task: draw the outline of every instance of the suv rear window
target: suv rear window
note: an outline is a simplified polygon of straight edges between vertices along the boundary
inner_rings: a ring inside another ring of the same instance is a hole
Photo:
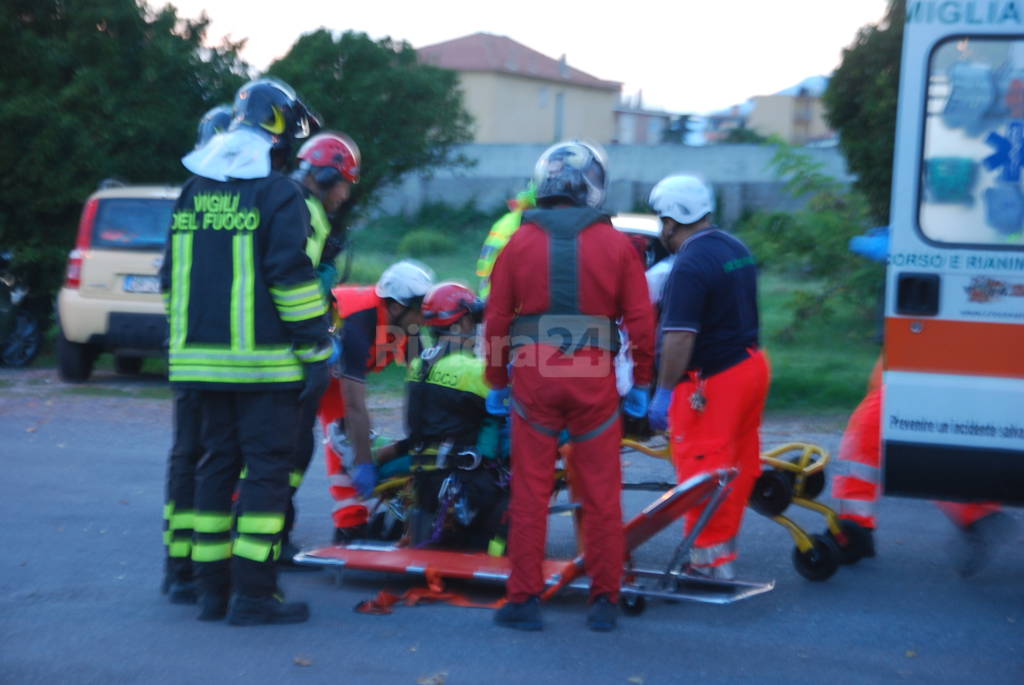
[[[93,231],[91,246],[99,248],[132,249],[159,249],[164,246],[171,222],[174,200],[168,199],[124,198],[100,200]]]

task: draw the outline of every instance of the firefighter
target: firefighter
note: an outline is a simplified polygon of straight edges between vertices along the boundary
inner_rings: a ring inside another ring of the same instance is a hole
[[[760,472],[759,428],[768,390],[770,372],[765,354],[759,349],[756,266],[752,255],[741,241],[711,224],[714,200],[711,189],[695,176],[679,175],[664,178],[651,191],[649,203],[662,222],[662,241],[675,258],[663,291],[658,384],[648,415],[653,430],[669,429],[672,455],[680,483],[701,472],[734,466],[739,470],[725,499],[695,541],[689,564],[691,571],[722,579],[733,579],[732,561],[737,557],[736,543],[748,497]],[[687,513],[687,532],[694,526],[704,507],[696,507]]]
[[[497,625],[525,630],[542,629],[538,598],[544,587],[542,572],[546,536],[548,499],[551,493],[559,433],[567,430],[572,446],[574,485],[581,496],[586,569],[591,578],[589,628],[603,632],[615,628],[624,555],[619,448],[622,430],[613,361],[619,341],[616,321],[621,318],[628,333],[633,356],[635,385],[627,402],[636,411],[644,411],[653,368],[653,318],[641,261],[626,236],[614,229],[601,211],[606,186],[604,154],[590,144],[574,141],[555,144],[541,155],[533,172],[538,209],[527,212],[494,264],[485,317],[485,341],[488,383],[495,389],[487,404],[500,407],[509,396],[512,409],[512,483],[509,548],[511,570],[504,607],[494,615]]]
[[[336,312],[341,321],[339,367],[340,379],[333,379],[321,403],[318,416],[327,439],[324,450],[330,493],[335,502],[332,514],[335,544],[344,544],[365,536],[368,510],[361,500],[371,495],[378,478],[371,451],[371,430],[366,400],[365,378],[368,371],[379,372],[394,362],[404,365],[407,359],[419,356],[420,345],[418,333],[422,325],[421,302],[433,283],[433,276],[427,268],[411,261],[400,261],[387,268],[375,286],[341,286],[333,290]]]
[[[325,298],[332,299],[331,289],[337,284],[338,274],[334,262],[344,242],[332,229],[329,217],[335,215],[349,199],[353,185],[359,182],[361,158],[359,148],[351,138],[341,132],[321,132],[304,143],[297,154],[298,168],[291,176],[301,184],[312,223],[306,245],[306,253],[315,268]],[[321,397],[308,397],[302,407],[293,469],[290,475],[291,498],[283,531],[281,563],[290,563],[298,549],[289,540],[295,519],[294,496],[303,479],[314,452],[313,432]]]
[[[484,377],[484,360],[474,354],[477,326],[483,314],[483,303],[467,286],[454,282],[444,282],[433,287],[424,298],[422,309],[425,325],[431,329],[435,343],[410,362],[406,391],[407,437],[374,452],[375,463],[398,463],[404,456],[414,476],[415,505],[410,517],[411,544],[452,546],[461,548],[503,550],[504,535],[498,534],[505,495],[502,454],[498,439],[499,419],[488,417],[484,402],[490,393]]]
[[[197,466],[191,555],[199,592],[200,620],[216,620],[226,616],[232,625],[302,622],[309,617],[306,603],[284,603],[279,592],[275,566],[289,498],[289,478],[301,404],[305,398],[322,393],[328,379],[327,360],[331,352],[325,302],[305,248],[310,218],[299,186],[281,172],[289,159],[292,139],[306,137],[317,122],[288,85],[269,78],[245,84],[236,94],[230,130],[184,158],[183,163],[194,175],[184,184],[173,214],[171,232],[161,271],[161,285],[169,306],[169,379],[176,388],[197,391],[202,415],[201,442],[204,456]],[[233,516],[232,494],[238,486],[239,495]],[[238,483],[243,466],[248,476]]]
[[[164,540],[167,554],[162,589],[172,603],[193,604],[197,599],[192,570],[191,555],[195,468],[202,453],[199,436],[201,416],[197,391],[175,387],[173,409],[173,441],[168,460],[164,514]],[[199,121],[195,149],[201,148],[216,134],[226,132],[232,118],[231,106],[221,105],[209,110]]]

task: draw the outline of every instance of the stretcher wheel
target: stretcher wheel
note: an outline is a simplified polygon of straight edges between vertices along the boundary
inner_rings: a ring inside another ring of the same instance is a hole
[[[871,531],[852,520],[841,519],[839,525],[842,533],[846,539],[846,545],[840,544],[831,531],[827,531],[827,535],[834,542],[840,553],[839,559],[841,564],[854,564],[869,554],[871,547]]]
[[[841,552],[831,536],[814,535],[810,537],[814,545],[804,553],[798,547],[794,548],[793,557],[794,566],[800,575],[812,581],[824,581],[831,577],[836,571],[839,565]]]
[[[756,481],[749,500],[750,506],[763,515],[769,518],[780,515],[784,512],[790,503],[793,495],[793,481],[787,474],[774,469],[768,469],[763,472]]]
[[[825,474],[823,470],[804,477],[802,496],[811,500],[815,499],[824,491],[825,485]],[[797,457],[789,461],[794,464],[799,464],[801,458]],[[786,472],[793,477],[794,483],[798,476],[794,473]]]
[[[636,616],[642,614],[646,608],[646,599],[643,595],[625,594],[620,597],[620,608],[625,615],[632,616]]]

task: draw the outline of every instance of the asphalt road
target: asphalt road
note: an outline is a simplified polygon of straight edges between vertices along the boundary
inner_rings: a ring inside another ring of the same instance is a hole
[[[354,614],[352,606],[383,588],[400,591],[411,584],[403,577],[347,572],[339,586],[329,572],[293,572],[281,575],[288,596],[310,601],[314,616],[304,625],[244,628],[195,621],[195,608],[171,605],[157,592],[162,568],[161,515],[165,461],[170,439],[170,400],[161,398],[161,378],[124,379],[105,373],[78,389],[57,382],[51,370],[0,371],[0,509],[5,553],[0,558],[0,683],[412,683],[649,684],[688,682],[846,683],[898,681],[1024,683],[1024,516],[1011,510],[1019,526],[1015,539],[975,578],[964,581],[953,573],[948,548],[957,538],[953,526],[927,501],[883,499],[877,557],[842,569],[826,583],[812,583],[797,575],[791,564],[792,543],[784,529],[750,512],[742,532],[739,570],[744,579],[777,581],[775,591],[728,606],[651,601],[642,616],[621,618],[619,631],[603,635],[586,631],[584,597],[565,593],[545,609],[546,628],[538,634],[494,628],[490,611],[438,605],[402,608],[385,617]],[[315,460],[299,498],[298,541],[311,545],[327,541],[329,504],[321,459]],[[802,438],[835,450],[839,434],[836,420],[770,419],[765,426],[766,446]],[[627,480],[670,479],[667,464],[635,455],[627,458]],[[637,557],[650,566],[666,562],[679,534],[676,527],[648,543]],[[566,554],[573,546],[567,517],[555,518],[551,538],[552,552]],[[632,512],[653,498],[652,494],[629,492],[624,502]],[[813,514],[798,512],[795,517],[815,532],[824,526]],[[395,424],[394,403],[378,409],[379,423]],[[497,587],[471,586],[481,599],[498,598]]]

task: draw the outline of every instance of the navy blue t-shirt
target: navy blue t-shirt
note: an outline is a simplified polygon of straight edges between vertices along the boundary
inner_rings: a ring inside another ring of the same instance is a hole
[[[705,375],[710,375],[730,367],[748,356],[747,349],[759,345],[759,327],[755,260],[747,247],[736,237],[713,227],[689,238],[677,253],[672,270],[664,287],[660,327],[662,331],[691,331],[697,333],[693,352],[688,370],[699,370]]]
[[[358,311],[346,317],[341,330],[341,371],[343,377],[358,381],[365,381],[369,364],[369,359],[376,335],[377,317],[377,311],[375,307],[370,307],[364,310]]]

